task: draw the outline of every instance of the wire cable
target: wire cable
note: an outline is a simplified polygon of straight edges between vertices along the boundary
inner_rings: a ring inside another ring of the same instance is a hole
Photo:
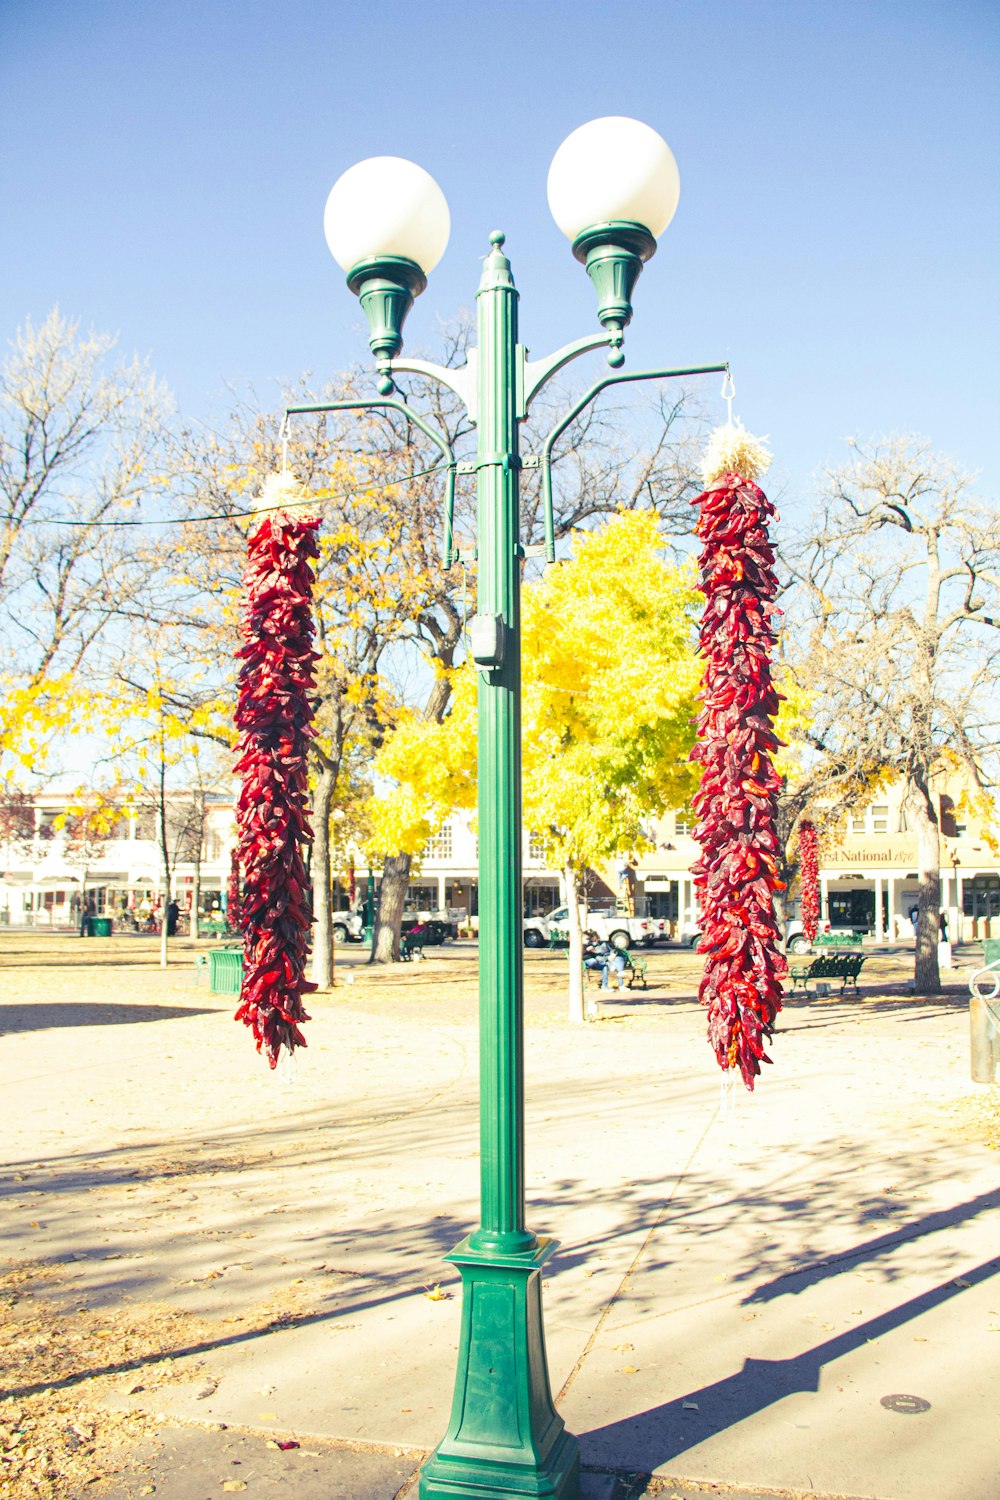
[[[203,524],[208,522],[245,519],[263,515],[275,510],[288,511],[300,506],[311,507],[325,501],[347,501],[362,491],[356,489],[341,492],[329,491],[317,491],[304,496],[301,500],[220,513],[188,517],[138,518],[106,521],[53,517],[37,517],[26,519],[22,524],[26,526],[45,524],[70,527],[91,527],[109,529],[142,526],[163,526]],[[383,481],[381,487],[387,489],[406,484],[435,473],[446,471],[448,466],[436,463],[428,467],[397,479]]]

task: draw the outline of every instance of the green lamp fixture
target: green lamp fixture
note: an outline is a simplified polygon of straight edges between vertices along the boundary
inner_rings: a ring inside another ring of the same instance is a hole
[[[346,171],[329,194],[325,220],[327,242],[364,308],[379,378],[379,399],[354,398],[287,409],[291,412],[390,410],[404,414],[442,451],[446,469],[444,567],[461,557],[477,560],[476,613],[468,623],[469,653],[478,678],[479,728],[480,1222],[448,1256],[463,1277],[462,1321],[450,1427],[421,1472],[420,1500],[580,1500],[580,1453],[553,1404],[542,1320],[541,1271],[557,1246],[526,1223],[524,1128],[525,1059],[521,843],[521,574],[525,555],[555,556],[550,474],[552,445],[586,406],[610,385],[720,371],[721,364],[690,369],[604,373],[551,430],[532,466],[542,467],[546,542],[526,544],[520,512],[521,426],[546,383],[575,358],[603,348],[613,369],[623,364],[622,343],[637,277],[678,206],[679,176],[672,153],[657,132],[636,120],[613,117],[591,121],[570,135],[553,158],[547,185],[552,213],[595,285],[601,329],[533,361],[519,337],[519,297],[502,231],[491,232],[476,294],[477,342],[464,367],[445,367],[402,355],[404,319],[448,243],[449,214],[441,189],[423,169],[398,157],[374,157]],[[456,393],[476,430],[476,459],[459,465],[447,438],[391,392],[400,372],[425,378]],[[453,545],[452,505],[456,471],[476,475],[475,551],[459,554]]]
[[[672,219],[679,201],[680,181],[676,160],[663,138],[649,126],[632,118],[615,116],[593,120],[575,130],[556,151],[548,176],[548,200],[555,222],[571,241],[574,255],[584,264],[598,295],[598,319],[612,336],[613,350],[608,363],[622,364],[621,334],[632,318],[632,294],[643,265],[655,252],[657,240]]]
[[[448,205],[438,184],[423,168],[403,158],[385,156],[366,159],[344,172],[331,189],[325,209],[324,228],[330,252],[347,273],[348,286],[359,298],[369,326],[369,342],[380,373],[379,391],[386,396],[394,389],[387,365],[402,351],[402,327],[415,297],[426,288],[426,275],[437,265],[447,245],[450,229]]]

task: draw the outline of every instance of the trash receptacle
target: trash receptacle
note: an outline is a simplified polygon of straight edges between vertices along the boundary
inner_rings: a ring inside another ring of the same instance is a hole
[[[112,933],[112,918],[103,916],[90,918],[91,935],[97,937],[110,937]]]
[[[970,1016],[971,1076],[974,1081],[984,1083],[1000,1083],[1000,940],[985,940],[984,945],[985,966],[970,979]]]
[[[209,955],[209,987],[211,993],[237,996],[241,994],[243,973],[243,950],[224,949],[211,951]]]

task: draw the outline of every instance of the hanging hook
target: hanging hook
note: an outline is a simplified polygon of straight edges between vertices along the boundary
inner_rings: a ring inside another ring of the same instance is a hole
[[[735,395],[735,384],[730,369],[727,364],[721,391],[722,399],[727,403],[727,424],[733,426],[733,403]]]

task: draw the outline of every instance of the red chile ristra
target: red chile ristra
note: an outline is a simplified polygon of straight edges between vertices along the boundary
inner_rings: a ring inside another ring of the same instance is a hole
[[[244,937],[244,978],[237,1018],[252,1027],[258,1050],[265,1052],[273,1069],[281,1048],[307,1045],[298,1024],[308,1020],[301,997],[316,988],[304,979],[309,947],[308,895],[301,848],[311,837],[307,814],[307,754],[312,731],[315,650],[312,607],[313,559],[318,555],[317,518],[272,511],[256,524],[248,539],[248,559],[244,579],[246,602],[241,628],[239,700],[234,721],[240,732],[237,772],[243,776],[237,807],[239,865],[243,872],[241,923]]]
[[[232,931],[242,931],[240,866],[238,851],[234,848],[231,852],[230,870],[227,885],[227,924]]]
[[[820,908],[818,878],[818,841],[815,827],[811,822],[803,821],[799,828],[800,874],[802,892],[801,899],[801,913],[803,933],[808,943],[812,944],[817,936]]]
[[[773,892],[784,887],[778,875],[779,844],[776,827],[776,798],[780,783],[770,757],[779,743],[771,726],[780,701],[771,681],[770,654],[776,637],[770,620],[779,612],[772,602],[778,589],[767,525],[775,511],[757,484],[727,469],[694,502],[700,509],[697,532],[702,539],[700,586],[706,600],[700,632],[700,650],[705,660],[697,743],[691,757],[705,768],[695,803],[702,854],[693,871],[703,910],[701,952],[707,956],[699,997],[708,1010],[708,1036],[723,1070],[738,1067],[750,1091],[766,1057],[763,1043],[771,1037],[787,970],[773,907]]]

